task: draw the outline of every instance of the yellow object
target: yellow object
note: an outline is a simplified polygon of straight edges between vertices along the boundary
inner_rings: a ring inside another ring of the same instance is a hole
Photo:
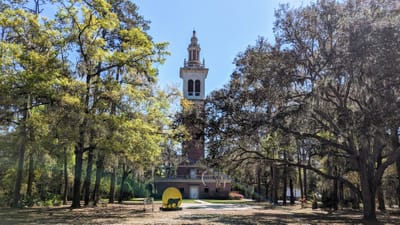
[[[168,187],[170,188],[165,189],[164,193],[163,191],[162,200],[163,208],[179,208],[182,202],[182,196],[180,192],[177,188],[173,187]]]

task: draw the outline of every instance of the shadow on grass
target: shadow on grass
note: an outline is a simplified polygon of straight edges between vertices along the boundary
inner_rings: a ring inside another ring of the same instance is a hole
[[[400,212],[392,212],[387,214],[381,213],[377,213],[379,223],[367,223],[362,220],[362,213],[358,211],[344,211],[326,212],[320,211],[317,213],[294,213],[286,214],[288,213],[271,212],[265,213],[261,211],[250,215],[246,215],[212,214],[206,214],[184,215],[179,217],[179,219],[186,220],[197,221],[201,223],[203,221],[208,221],[209,223],[236,224],[250,225],[261,224],[309,224],[313,225],[326,224],[400,224]]]
[[[246,225],[259,224],[359,224],[363,224],[361,211],[347,210],[340,210],[332,212],[317,210],[294,208],[274,207],[273,209],[253,209],[253,211],[230,211],[224,212],[220,210],[184,210],[185,214],[163,212],[145,213],[142,206],[134,207],[130,204],[124,205],[110,204],[106,207],[85,207],[71,210],[68,206],[45,208],[32,208],[20,209],[0,208],[0,224],[84,224],[129,224],[133,222],[140,222],[145,219],[151,222],[148,224],[168,224],[168,222],[157,223],[160,219],[171,218],[174,224],[242,224]],[[400,212],[397,208],[393,210],[389,210],[385,213],[377,212],[378,220],[383,224],[400,224]]]
[[[4,225],[13,224],[82,224],[93,223],[92,221],[98,221],[94,223],[103,224],[122,223],[128,215],[136,215],[140,216],[144,215],[144,210],[141,208],[137,209],[125,208],[123,205],[119,206],[118,205],[113,207],[84,207],[76,209],[72,209],[68,206],[45,208],[30,208],[22,209],[0,208],[0,224]]]

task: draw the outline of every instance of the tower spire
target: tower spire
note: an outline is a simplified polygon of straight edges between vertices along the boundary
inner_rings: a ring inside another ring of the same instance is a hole
[[[194,29],[193,32],[190,43],[188,47],[188,58],[189,58],[188,62],[188,66],[191,67],[199,67],[201,66],[200,59],[200,53],[201,49],[199,44],[198,43],[198,39],[196,35],[196,31]]]
[[[183,93],[185,98],[200,103],[205,99],[205,80],[207,76],[208,72],[208,68],[205,67],[205,60],[200,61],[200,51],[201,49],[194,29],[187,49],[188,53],[188,60],[184,59],[184,66],[180,68],[180,76],[183,80]]]

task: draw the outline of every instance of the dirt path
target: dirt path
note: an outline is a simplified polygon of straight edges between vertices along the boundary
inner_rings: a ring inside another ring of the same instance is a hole
[[[169,211],[167,212],[158,210],[161,205],[156,204],[152,213],[151,206],[147,206],[145,212],[142,204],[125,204],[121,205],[115,204],[100,207],[92,207],[70,210],[69,207],[35,208],[22,209],[18,210],[6,208],[0,208],[0,224],[110,224],[155,224],[159,225],[163,224],[214,224],[218,225],[225,224],[249,224],[253,225],[260,224],[362,224],[360,211],[344,210],[340,210],[332,213],[320,210],[312,210],[308,208],[303,209],[299,206],[281,207],[273,207],[267,204],[254,204],[250,205],[242,204],[182,204],[183,210],[179,211]],[[378,213],[379,220],[386,224],[400,224],[400,211],[397,209],[384,214]]]

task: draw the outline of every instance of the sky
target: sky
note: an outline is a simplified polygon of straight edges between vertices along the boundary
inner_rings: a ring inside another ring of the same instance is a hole
[[[280,4],[288,3],[290,7],[307,6],[313,0],[134,0],[139,8],[139,13],[147,20],[151,21],[149,33],[155,42],[169,42],[168,51],[172,54],[166,57],[166,62],[162,65],[157,65],[159,72],[159,84],[162,89],[168,86],[176,86],[182,91],[182,83],[179,77],[179,70],[183,65],[184,59],[188,57],[187,49],[194,29],[196,33],[201,49],[200,58],[205,60],[205,64],[209,71],[205,86],[206,91],[206,95],[215,90],[222,88],[224,84],[227,84],[235,67],[233,63],[236,56],[250,45],[254,45],[259,37],[265,37],[269,42],[274,40],[273,32],[274,14],[274,10],[278,8]]]

